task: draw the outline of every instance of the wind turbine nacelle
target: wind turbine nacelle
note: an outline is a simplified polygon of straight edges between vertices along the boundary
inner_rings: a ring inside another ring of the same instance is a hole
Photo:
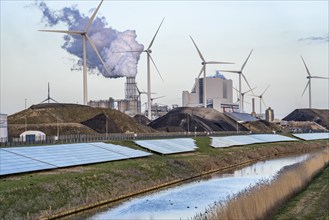
[[[150,49],[146,50],[146,52],[150,54],[151,52],[152,54],[152,50]]]
[[[201,62],[202,65],[205,65],[207,63],[205,62]]]

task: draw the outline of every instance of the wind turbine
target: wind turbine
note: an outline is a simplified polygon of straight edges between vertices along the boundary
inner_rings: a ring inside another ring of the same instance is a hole
[[[140,51],[119,51],[115,53],[133,52],[145,52],[147,55],[147,88],[148,106],[148,117],[151,121],[152,120],[151,109],[151,105],[148,103],[151,103],[151,82],[150,65],[150,61],[152,62],[159,75],[163,82],[163,79],[153,59],[151,55],[152,51],[151,48],[157,35],[160,28],[165,18],[163,18],[158,28],[149,45],[146,50]]]
[[[258,95],[252,95],[259,98],[260,100],[260,116],[262,114],[262,110],[261,107],[263,102],[264,107],[266,107],[263,97],[263,96],[270,86],[269,84],[266,89],[261,94],[257,96]]]
[[[40,104],[46,102],[47,100],[49,104],[50,102],[50,100],[55,101],[53,102],[59,103],[57,101],[52,98],[51,99],[50,93],[50,85],[48,81],[48,94],[47,99],[43,100]]]
[[[243,112],[244,108],[243,110],[242,93],[241,80],[241,76],[243,77],[247,84],[250,90],[250,92],[251,90],[253,95],[254,94],[251,88],[251,87],[248,82],[244,74],[243,75],[243,70],[253,51],[253,49],[252,49],[247,58],[241,67],[241,69],[239,70],[221,70],[222,72],[226,72],[235,73],[239,74],[239,89],[240,99],[239,97],[240,102],[241,112]]]
[[[202,61],[202,67],[200,72],[198,76],[198,78],[199,78],[203,71],[204,74],[203,87],[203,103],[205,108],[207,108],[207,104],[206,87],[206,65],[209,64],[233,64],[235,63],[228,62],[210,61],[206,61],[203,56],[196,44],[191,36],[190,37]]]
[[[244,99],[244,95],[248,93],[253,91],[253,90],[257,88],[255,87],[253,88],[241,93],[235,88],[234,89],[238,92],[239,96],[238,100],[241,104],[242,103],[241,111],[243,114],[244,110],[244,101],[245,103]]]
[[[109,72],[106,67],[105,63],[101,57],[95,45],[88,35],[87,33],[103,1],[103,0],[100,3],[90,18],[84,30],[73,30],[75,31],[67,30],[40,30],[38,31],[46,32],[63,33],[71,35],[81,35],[83,42],[83,101],[84,105],[87,105],[88,100],[87,83],[87,73],[86,54],[86,38],[97,55],[104,67],[107,72],[109,73]]]
[[[303,62],[307,72],[308,76],[306,78],[308,79],[308,83],[307,83],[305,88],[302,94],[302,96],[303,96],[307,88],[308,86],[309,88],[309,108],[313,107],[312,106],[311,91],[311,80],[312,78],[325,79],[329,79],[328,77],[324,77],[314,76],[311,75],[307,66],[302,56],[301,57],[301,58]]]

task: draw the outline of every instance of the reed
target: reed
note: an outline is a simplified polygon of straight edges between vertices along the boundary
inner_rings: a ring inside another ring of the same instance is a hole
[[[295,194],[301,190],[312,180],[314,176],[327,166],[329,162],[329,149],[327,148],[314,155],[302,162],[284,168],[271,180],[264,180],[253,186],[228,199],[228,202],[219,204],[208,209],[206,213],[196,216],[195,219],[263,219],[267,219],[285,202]]]

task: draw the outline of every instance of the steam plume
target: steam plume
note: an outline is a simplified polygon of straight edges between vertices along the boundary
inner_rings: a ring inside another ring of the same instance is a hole
[[[113,78],[122,77],[134,77],[137,73],[137,65],[141,52],[127,53],[113,53],[119,51],[143,51],[144,46],[136,41],[137,36],[135,30],[128,30],[121,32],[107,26],[107,23],[104,17],[96,17],[93,22],[88,31],[88,34],[100,53],[110,73],[106,72],[105,69],[90,45],[87,42],[87,67],[91,70],[97,70],[105,77]],[[45,2],[37,2],[34,4],[42,11],[43,15],[42,21],[46,23],[45,26],[53,27],[60,23],[64,23],[68,28],[68,30],[84,30],[89,18],[80,12],[75,6],[69,7],[65,7],[59,10],[52,10],[47,6]],[[74,66],[74,68],[82,66],[83,53],[82,40],[81,36],[77,35],[63,35],[64,42],[61,47],[71,54],[77,56],[79,59]]]

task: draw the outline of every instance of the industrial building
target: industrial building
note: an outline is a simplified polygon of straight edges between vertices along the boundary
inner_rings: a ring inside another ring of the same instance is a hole
[[[135,80],[135,77],[126,77],[125,90],[125,99],[117,100],[116,100],[111,97],[107,100],[92,100],[88,102],[88,105],[92,107],[98,107],[105,108],[116,109],[128,115],[133,116],[141,113],[141,107],[140,94],[137,88],[137,84]]]
[[[0,142],[7,142],[8,140],[8,128],[7,115],[5,114],[0,114]]]
[[[215,76],[206,78],[207,90],[206,92],[207,96],[207,107],[215,109],[220,112],[224,112],[239,111],[239,105],[233,103],[233,83],[231,79],[226,79],[218,70]],[[193,107],[202,106],[203,100],[203,82],[204,78],[196,78],[194,86],[191,92],[183,91],[182,96],[182,107]]]

